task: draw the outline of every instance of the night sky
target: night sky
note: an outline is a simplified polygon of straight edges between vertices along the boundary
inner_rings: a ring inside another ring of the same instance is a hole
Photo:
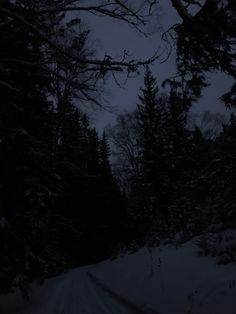
[[[113,20],[107,17],[98,17],[88,14],[84,16],[84,20],[91,31],[91,46],[95,46],[99,57],[103,58],[104,54],[110,55],[118,58],[122,55],[125,48],[134,59],[143,59],[151,57],[157,50],[160,54],[160,58],[150,66],[160,86],[164,79],[175,75],[175,50],[173,47],[171,56],[165,61],[167,54],[167,46],[161,39],[162,33],[175,23],[180,21],[175,9],[170,5],[169,1],[163,1],[160,6],[156,8],[156,11],[151,20],[147,30],[154,33],[148,38],[142,35],[123,22]],[[97,127],[100,133],[108,124],[114,125],[117,115],[125,110],[134,110],[138,97],[139,90],[143,83],[142,68],[139,76],[129,80],[125,85],[126,75],[117,75],[118,80],[122,88],[115,83],[112,77],[110,77],[105,88],[105,94],[102,103],[109,110],[89,110],[90,119],[92,124]],[[224,92],[228,91],[234,80],[228,76],[220,73],[209,73],[208,78],[212,85],[203,91],[203,98],[191,108],[195,112],[200,112],[206,110],[229,114],[225,110],[224,104],[218,99]]]

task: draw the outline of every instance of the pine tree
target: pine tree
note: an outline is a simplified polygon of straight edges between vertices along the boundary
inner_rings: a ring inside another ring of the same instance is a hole
[[[152,228],[156,221],[161,220],[166,213],[166,188],[164,187],[166,162],[166,140],[165,135],[166,111],[164,102],[158,95],[158,89],[155,78],[153,76],[149,68],[147,68],[144,79],[144,88],[140,90],[143,94],[139,96],[139,102],[137,106],[136,120],[137,128],[137,140],[139,151],[140,174],[133,186],[133,190],[131,194],[133,215],[142,222],[144,232]]]
[[[1,213],[7,222],[6,232],[10,233],[11,240],[3,253],[3,268],[2,290],[6,287],[20,286],[24,288],[28,282],[38,277],[44,277],[46,270],[44,259],[45,249],[50,245],[47,241],[50,211],[52,202],[52,191],[51,180],[53,175],[52,170],[52,115],[51,104],[47,99],[47,87],[50,83],[43,64],[43,56],[40,49],[40,44],[27,29],[23,28],[20,22],[13,19],[9,19],[1,13],[1,24],[0,28],[2,45],[0,56],[1,68],[0,66],[1,76],[4,84],[0,84],[1,93],[0,152],[1,163],[0,167],[1,187]],[[7,1],[6,5],[13,9],[15,13],[20,14],[24,9],[18,6],[14,6]]]
[[[236,215],[236,202],[234,189],[235,183],[235,153],[236,155],[235,138],[236,120],[234,115],[231,116],[229,124],[224,126],[222,133],[215,139],[214,144],[210,153],[208,156],[208,165],[206,168],[206,181],[208,185],[208,194],[205,203],[204,209],[207,214],[208,212],[208,222],[215,223],[221,223],[225,227],[235,227]]]

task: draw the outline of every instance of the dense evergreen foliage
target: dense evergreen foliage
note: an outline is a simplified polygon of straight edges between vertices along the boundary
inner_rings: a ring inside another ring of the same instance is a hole
[[[0,29],[1,36],[0,67],[0,100],[1,104],[0,125],[0,244],[1,249],[0,260],[0,291],[4,292],[15,287],[20,287],[24,290],[31,281],[53,275],[69,267],[98,261],[112,254],[121,238],[120,232],[124,214],[124,207],[122,197],[111,172],[109,161],[109,147],[105,135],[100,139],[96,130],[90,127],[87,117],[78,107],[81,93],[88,97],[97,91],[96,83],[94,77],[83,73],[87,66],[79,66],[75,63],[68,66],[68,59],[64,56],[55,55],[55,51],[48,49],[33,32],[23,25],[20,20],[8,17],[0,11],[1,20]],[[28,23],[36,19],[39,27],[48,27],[46,31],[52,31],[60,25],[60,19],[42,21],[33,15],[36,2],[30,6],[30,2],[12,4],[6,0],[5,7],[15,14],[26,17]],[[62,35],[58,36],[61,41],[65,40],[64,45],[77,50],[80,56],[91,53],[86,47],[88,31],[75,32],[70,29],[77,21],[61,28]]]
[[[160,94],[156,81],[149,69],[147,69],[144,78],[144,83],[135,112],[127,120],[126,113],[118,118],[117,125],[109,132],[114,146],[114,168],[117,176],[122,178],[120,182],[121,188],[126,191],[128,199],[129,230],[132,230],[130,236],[133,240],[142,242],[155,236],[163,238],[174,238],[177,233],[181,233],[185,239],[202,232],[212,225],[221,225],[221,228],[235,227],[235,199],[234,195],[235,165],[235,151],[234,147],[235,125],[235,116],[232,115],[229,124],[224,125],[221,131],[213,137],[209,137],[197,125],[190,127],[189,122],[189,107],[184,98],[178,83],[169,81],[169,87],[164,94]],[[124,137],[128,130],[132,137]]]

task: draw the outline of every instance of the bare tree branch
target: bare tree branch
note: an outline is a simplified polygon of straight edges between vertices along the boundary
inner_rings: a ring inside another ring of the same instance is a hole
[[[146,25],[146,18],[150,16],[151,9],[157,2],[156,0],[152,1],[142,2],[144,4],[135,9],[133,9],[128,6],[125,1],[118,0],[110,1],[108,0],[103,3],[99,5],[93,5],[87,6],[83,5],[81,6],[78,0],[76,1],[68,2],[63,5],[65,6],[58,6],[47,8],[37,11],[38,16],[42,15],[54,13],[69,12],[83,12],[97,15],[102,16],[107,16],[116,19],[121,20],[131,25],[141,32],[145,34],[146,33],[139,28]],[[145,11],[143,7],[146,7],[146,14]]]
[[[118,61],[120,60],[113,60],[106,58],[102,60],[94,59],[81,58],[74,54],[65,50],[60,46],[41,32],[38,28],[29,22],[22,16],[13,12],[6,8],[0,7],[0,12],[16,20],[20,23],[39,38],[43,42],[69,59],[79,62],[81,64],[91,66],[98,66],[99,70],[105,74],[108,71],[122,71],[125,69],[131,72],[136,70],[138,66],[146,65],[151,63],[159,57],[157,54],[151,57],[147,60],[138,60],[140,61],[129,60],[125,62],[124,60]],[[89,69],[86,70],[89,71]]]

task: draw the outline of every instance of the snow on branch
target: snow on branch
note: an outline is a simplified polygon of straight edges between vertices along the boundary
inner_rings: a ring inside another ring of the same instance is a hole
[[[6,89],[7,89],[12,92],[18,92],[16,93],[20,92],[20,90],[7,83],[3,81],[0,81],[0,86],[1,86]]]

